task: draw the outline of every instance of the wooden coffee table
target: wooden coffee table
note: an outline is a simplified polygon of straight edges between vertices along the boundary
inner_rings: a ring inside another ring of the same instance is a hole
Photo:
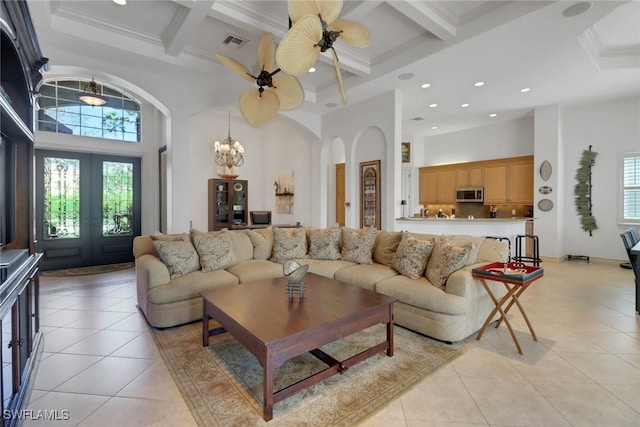
[[[208,346],[210,336],[227,331],[256,357],[263,369],[263,419],[272,420],[274,404],[333,375],[343,372],[355,364],[381,352],[386,351],[387,356],[393,356],[393,304],[396,299],[308,272],[305,278],[305,298],[290,301],[286,292],[287,279],[283,277],[222,288],[202,293],[203,301],[203,346]],[[320,350],[322,346],[379,323],[386,323],[386,340],[343,361],[339,361]],[[327,368],[296,383],[274,392],[274,369],[293,357],[308,352],[326,364]],[[221,327],[209,330],[209,319],[215,320]]]

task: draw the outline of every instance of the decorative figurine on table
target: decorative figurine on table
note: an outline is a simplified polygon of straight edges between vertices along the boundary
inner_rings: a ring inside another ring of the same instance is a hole
[[[286,260],[283,265],[283,270],[284,276],[288,278],[287,292],[290,300],[292,300],[295,293],[298,293],[299,299],[303,300],[304,294],[304,276],[307,272],[309,268],[309,265],[302,265],[293,260]]]

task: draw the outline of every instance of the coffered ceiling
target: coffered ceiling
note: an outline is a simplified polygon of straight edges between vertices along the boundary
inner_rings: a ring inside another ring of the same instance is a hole
[[[371,32],[371,44],[365,48],[355,48],[339,40],[335,45],[341,63],[349,104],[392,89],[399,89],[402,97],[403,134],[417,137],[482,125],[528,114],[537,106],[598,101],[640,94],[640,2],[593,1],[589,3],[573,1],[444,1],[345,0],[341,17],[363,24]],[[107,44],[113,49],[133,53],[142,61],[151,59],[212,74],[212,78],[226,78],[230,84],[247,84],[226,70],[214,57],[218,51],[250,68],[255,67],[257,43],[264,32],[274,33],[276,44],[288,30],[287,1],[216,0],[180,0],[174,1],[128,0],[127,5],[119,6],[109,0],[77,1],[29,0],[30,8],[36,10],[36,32],[46,31],[46,38],[39,38],[42,48],[77,37],[78,45]],[[330,53],[320,55],[316,72],[299,77],[305,91],[304,111],[320,115],[342,107]],[[484,86],[473,86],[478,81],[484,81]]]

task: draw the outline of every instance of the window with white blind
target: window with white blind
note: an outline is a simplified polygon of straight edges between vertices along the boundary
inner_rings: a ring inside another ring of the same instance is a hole
[[[622,155],[622,162],[621,169],[622,175],[621,214],[623,223],[640,223],[640,152],[626,153]]]

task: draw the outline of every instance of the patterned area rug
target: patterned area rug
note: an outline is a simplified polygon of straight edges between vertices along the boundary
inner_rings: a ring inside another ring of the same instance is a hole
[[[268,426],[352,426],[370,416],[440,367],[462,354],[465,343],[449,345],[395,326],[394,357],[388,357],[383,353],[353,366],[346,373],[329,378],[274,405],[273,417]],[[155,331],[154,336],[160,352],[198,423],[203,426],[267,426],[262,417],[262,369],[253,355],[228,333],[211,337],[209,348],[202,347],[201,321],[184,326]],[[342,360],[384,340],[386,332],[384,325],[377,325],[363,331],[325,346],[323,350],[337,359]],[[276,370],[274,389],[277,390],[326,367],[313,356],[306,354],[290,360]]]
[[[77,276],[97,274],[112,272],[132,268],[136,265],[132,262],[123,263],[83,267],[73,268],[56,270],[44,271],[40,273],[42,276],[53,277],[62,277]]]

